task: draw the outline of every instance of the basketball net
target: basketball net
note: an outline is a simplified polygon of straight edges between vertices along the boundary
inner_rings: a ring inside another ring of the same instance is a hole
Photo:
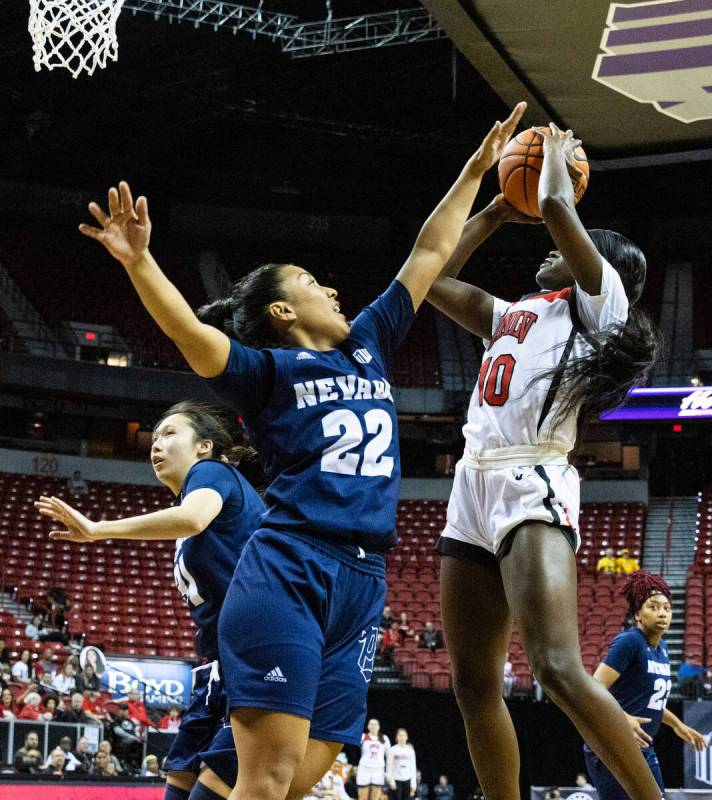
[[[118,55],[118,43],[116,35],[116,25],[124,0],[30,0],[30,12],[28,29],[33,41],[34,67],[37,72],[44,66],[50,70],[59,67],[68,69],[75,79],[82,72],[92,75],[96,68],[105,68],[108,58],[116,62]]]

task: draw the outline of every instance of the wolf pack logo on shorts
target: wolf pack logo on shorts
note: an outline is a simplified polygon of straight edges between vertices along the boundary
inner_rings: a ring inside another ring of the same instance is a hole
[[[712,118],[712,4],[698,0],[654,0],[640,3],[611,3],[600,47],[605,52],[597,57],[592,75],[593,79],[638,102],[652,104],[657,111],[685,123]]]
[[[372,356],[367,349],[363,348],[354,351],[353,354],[354,359],[363,364],[368,364],[372,360]]]
[[[362,632],[362,638],[358,639],[361,645],[361,649],[358,661],[358,667],[366,683],[369,683],[372,675],[378,638],[379,630],[378,626],[372,626],[368,632],[365,628]]]

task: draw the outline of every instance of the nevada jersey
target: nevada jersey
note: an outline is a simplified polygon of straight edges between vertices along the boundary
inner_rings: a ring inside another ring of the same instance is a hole
[[[657,734],[672,686],[670,664],[665,643],[661,640],[657,647],[653,647],[639,628],[632,628],[617,635],[611,645],[603,662],[621,675],[610,688],[611,693],[626,713],[634,716],[650,718],[652,722],[642,724],[643,729],[652,737]]]
[[[193,491],[204,488],[211,488],[221,496],[223,504],[218,516],[200,534],[177,540],[174,561],[174,574],[176,585],[186,601],[193,620],[197,627],[196,650],[201,657],[212,660],[218,657],[217,621],[230,581],[244,545],[252,534],[259,526],[265,507],[260,496],[234,465],[217,460],[205,459],[197,462],[188,471],[177,500],[178,505]]]
[[[468,445],[477,451],[524,445],[546,445],[568,452],[574,448],[577,429],[576,414],[555,421],[565,388],[556,377],[535,381],[537,377],[558,367],[563,370],[569,360],[587,355],[592,350],[578,331],[594,332],[627,321],[628,301],[619,274],[603,259],[600,295],[592,296],[577,285],[558,291],[543,291],[511,304],[495,297],[491,338],[487,341],[477,385],[472,396],[463,432]]]
[[[243,416],[252,442],[259,452],[271,482],[264,496],[268,507],[262,527],[352,544],[373,551],[384,551],[396,544],[395,519],[400,479],[400,467],[396,412],[389,379],[389,357],[408,332],[414,317],[412,301],[406,287],[394,280],[385,292],[357,316],[345,341],[334,350],[320,351],[294,347],[256,350],[233,339],[225,373],[208,381],[215,392]]]

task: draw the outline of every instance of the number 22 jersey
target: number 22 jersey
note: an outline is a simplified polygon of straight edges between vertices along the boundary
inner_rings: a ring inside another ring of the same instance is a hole
[[[650,644],[641,630],[637,628],[631,628],[616,636],[602,662],[621,675],[610,688],[611,693],[626,713],[634,716],[650,718],[651,722],[642,724],[643,729],[653,737],[657,734],[672,686],[670,663],[665,643],[661,640],[655,647]]]
[[[252,442],[259,452],[271,482],[264,495],[268,509],[261,526],[353,545],[372,551],[384,551],[396,544],[395,519],[400,480],[400,464],[396,413],[389,378],[389,359],[411,326],[415,314],[409,292],[399,281],[393,281],[386,291],[356,317],[346,340],[333,350],[319,351],[295,347],[252,349],[233,339],[227,365],[222,375],[207,381],[220,398],[243,415]]]

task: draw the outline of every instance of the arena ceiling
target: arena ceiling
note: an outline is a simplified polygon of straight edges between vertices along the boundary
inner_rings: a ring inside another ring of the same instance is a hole
[[[613,3],[608,0],[550,0],[529,4],[516,0],[422,0],[462,53],[508,106],[520,98],[529,101],[528,121],[539,124],[550,119],[573,129],[593,156],[602,159],[624,157],[627,166],[635,156],[673,154],[670,160],[695,160],[712,156],[712,0],[661,0]]]

